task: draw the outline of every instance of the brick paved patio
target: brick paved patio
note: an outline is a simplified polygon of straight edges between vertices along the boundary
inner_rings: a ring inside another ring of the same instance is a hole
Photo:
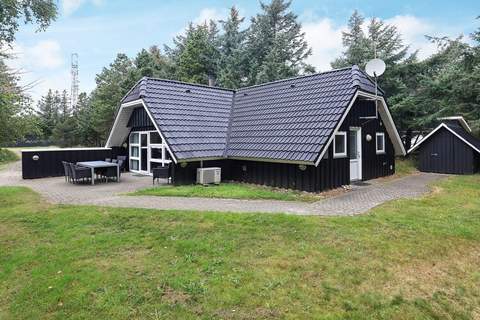
[[[90,205],[160,209],[195,210],[230,212],[253,212],[282,213],[304,215],[353,215],[363,213],[374,207],[387,201],[402,198],[413,198],[421,196],[429,191],[428,184],[447,176],[437,174],[421,173],[389,181],[376,180],[357,186],[353,186],[351,191],[314,203],[305,203],[285,201],[263,200],[242,200],[143,196],[127,196],[122,194],[153,186],[151,177],[139,176],[128,173],[123,174],[120,183],[102,183],[94,185],[74,185],[66,183],[63,177],[49,178],[30,180],[22,180],[20,162],[15,162],[0,172],[0,186],[26,186],[41,194],[45,198],[52,203]]]

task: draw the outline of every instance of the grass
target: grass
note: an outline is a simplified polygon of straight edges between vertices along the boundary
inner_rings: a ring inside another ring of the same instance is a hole
[[[396,158],[395,165],[395,176],[400,177],[406,176],[417,172],[416,166],[414,161],[411,157],[409,158]]]
[[[480,312],[480,176],[453,177],[436,185],[431,195],[419,200],[401,200],[385,204],[365,215],[350,217],[312,217],[260,214],[226,214],[202,212],[163,211],[46,204],[31,190],[18,187],[0,188],[0,319],[296,319],[479,319]]]
[[[19,158],[16,153],[15,153],[8,149],[4,148],[0,148],[0,168],[7,164],[7,163],[19,160]]]
[[[130,194],[133,195],[144,195],[163,196],[186,197],[224,198],[237,199],[250,199],[252,200],[267,199],[289,201],[297,201],[312,202],[320,200],[324,197],[318,194],[302,192],[293,190],[287,190],[257,185],[240,183],[223,183],[219,185],[212,185],[208,186],[196,185],[168,186],[164,186],[140,190]]]
[[[188,197],[221,198],[240,199],[263,200],[276,200],[293,201],[314,202],[323,199],[325,195],[297,191],[293,190],[287,190],[250,184],[238,183],[223,183],[216,186],[189,185],[177,186],[164,186],[145,189],[134,192],[129,195],[136,196],[140,195],[157,196]],[[403,177],[417,172],[413,159],[402,158],[396,160],[396,172],[393,178]]]

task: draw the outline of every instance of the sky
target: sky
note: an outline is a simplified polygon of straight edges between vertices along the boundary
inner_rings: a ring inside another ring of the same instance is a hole
[[[70,74],[71,54],[75,52],[79,57],[79,70],[80,92],[90,92],[95,86],[95,75],[112,62],[118,53],[124,53],[133,58],[141,49],[155,45],[172,44],[172,38],[181,33],[190,21],[198,23],[211,19],[223,19],[228,13],[228,8],[235,5],[247,19],[260,11],[260,3],[256,0],[186,0],[180,1],[166,0],[58,0],[59,16],[45,32],[37,32],[34,26],[22,26],[11,50],[16,58],[7,62],[11,67],[22,70],[22,84],[37,83],[29,92],[35,101],[46,93],[49,88],[56,90],[70,89]],[[467,39],[469,34],[480,26],[480,20],[475,20],[480,14],[480,4],[479,0],[436,1],[406,0],[402,1],[346,0],[293,0],[291,8],[302,24],[307,40],[314,52],[308,61],[319,71],[329,70],[331,61],[342,53],[341,32],[345,30],[348,19],[356,8],[366,19],[376,17],[396,26],[403,35],[405,43],[409,44],[412,50],[419,50],[419,58],[424,59],[436,51],[436,47],[426,39],[424,35],[456,37],[463,34]]]

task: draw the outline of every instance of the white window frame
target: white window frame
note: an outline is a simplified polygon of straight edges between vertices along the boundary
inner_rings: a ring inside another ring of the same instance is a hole
[[[347,132],[345,131],[339,131],[335,133],[333,143],[333,157],[336,158],[340,158],[347,157]],[[343,141],[344,145],[344,152],[338,153],[336,151],[336,142],[337,136],[342,136]]]
[[[155,130],[149,130],[145,131],[132,131],[129,136],[129,160],[137,160],[139,163],[139,170],[129,170],[136,173],[141,173],[151,175],[151,163],[161,163],[162,167],[172,163],[172,160],[167,160],[165,156],[167,155],[168,149],[165,141],[160,134],[161,143],[150,143],[152,133],[159,133]],[[141,149],[147,149],[147,171],[141,171]],[[148,133],[147,138],[147,147],[141,147],[141,134],[146,134],[144,133]],[[133,146],[138,147],[139,151],[139,157],[132,157],[130,147]],[[161,158],[152,158],[152,149],[161,149]],[[138,134],[139,136],[138,143],[134,144],[130,143],[130,136],[133,134]]]
[[[138,170],[134,170],[130,169],[130,171],[136,172],[140,171],[141,165],[140,161],[141,151],[141,137],[139,132],[137,131],[133,131],[135,132],[131,132],[128,138],[129,140],[129,169],[130,167],[130,161],[132,160],[136,160],[138,163]],[[137,134],[138,136],[138,141],[137,143],[133,143],[131,142],[131,138],[132,134]],[[136,157],[132,156],[132,147],[137,147],[138,151],[138,156]]]
[[[376,133],[375,144],[376,150],[376,154],[384,154],[386,153],[385,148],[385,133],[383,132],[378,132]],[[382,143],[383,148],[382,149],[378,149],[378,138],[381,137],[382,137],[383,141],[383,145]]]

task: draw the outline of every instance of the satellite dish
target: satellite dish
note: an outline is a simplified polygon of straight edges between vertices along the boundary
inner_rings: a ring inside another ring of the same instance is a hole
[[[371,60],[366,64],[365,70],[368,75],[372,77],[376,77],[380,76],[385,72],[386,66],[385,62],[380,59],[376,58]]]

